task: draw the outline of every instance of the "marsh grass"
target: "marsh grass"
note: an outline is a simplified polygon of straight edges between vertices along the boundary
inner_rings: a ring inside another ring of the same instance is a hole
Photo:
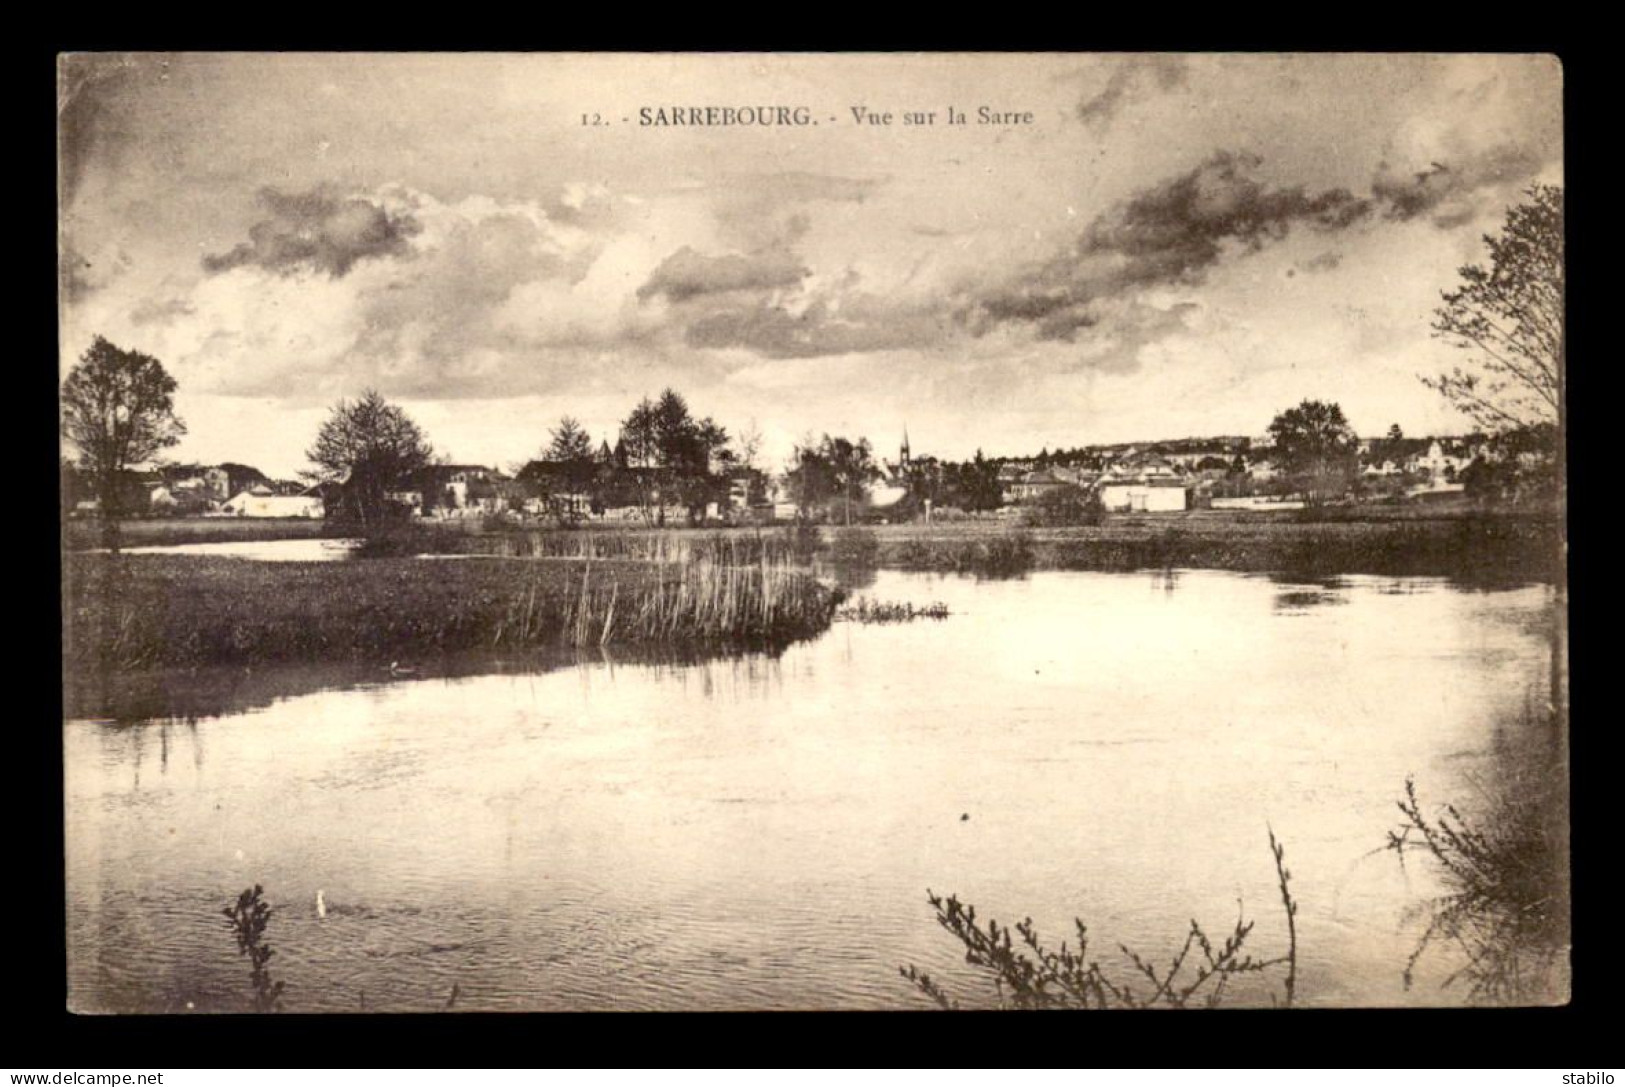
[[[1037,560],[1033,534],[1023,528],[994,535],[958,537],[939,537],[903,540],[885,554],[885,564],[907,569],[958,573],[990,578],[1023,577],[1035,567]]]
[[[683,642],[775,648],[826,630],[841,596],[806,572],[765,555],[751,564],[718,563],[701,554],[681,564],[621,561],[551,562],[393,558],[327,563],[269,563],[190,556],[69,555],[64,587],[65,651],[75,673],[89,675],[163,667],[289,661],[412,661],[425,655],[474,650]]]
[[[850,568],[869,569],[878,565],[881,546],[876,533],[869,528],[857,527],[840,529],[836,534],[830,549],[830,560],[839,566]]]
[[[1008,1010],[1218,1007],[1233,981],[1280,968],[1285,971],[1280,1005],[1291,1007],[1296,997],[1297,947],[1295,921],[1297,905],[1290,892],[1291,871],[1285,866],[1284,849],[1270,830],[1269,839],[1288,930],[1288,947],[1283,955],[1260,959],[1245,950],[1255,924],[1241,915],[1224,939],[1216,943],[1194,918],[1180,948],[1163,969],[1122,943],[1116,947],[1128,965],[1112,972],[1093,957],[1087,925],[1074,919],[1076,946],[1063,941],[1057,949],[1045,944],[1030,918],[1002,927],[993,918],[979,924],[974,906],[926,892],[939,924],[965,947],[965,961],[993,983],[999,1008]],[[959,1010],[960,1004],[939,981],[911,965],[898,968],[901,976],[943,1010]]]
[[[798,532],[793,525],[779,531],[688,531],[604,530],[511,530],[478,535],[455,531],[420,531],[418,554],[484,554],[498,557],[643,562],[670,565],[708,564],[738,566],[772,563],[806,566],[822,545],[816,526],[806,526],[811,534]]]

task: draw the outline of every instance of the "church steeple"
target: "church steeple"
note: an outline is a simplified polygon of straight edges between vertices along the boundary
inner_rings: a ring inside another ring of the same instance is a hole
[[[906,470],[910,465],[910,447],[907,429],[905,425],[900,452],[900,467]]]

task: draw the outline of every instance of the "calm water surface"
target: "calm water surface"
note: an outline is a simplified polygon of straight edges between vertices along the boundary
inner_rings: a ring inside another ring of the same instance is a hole
[[[1403,913],[1434,888],[1420,864],[1404,871],[1380,849],[1408,774],[1441,799],[1491,770],[1499,732],[1544,691],[1548,587],[1467,593],[1439,580],[1351,577],[1316,586],[1206,570],[1158,574],[1045,572],[1003,583],[883,571],[863,593],[884,601],[947,602],[952,618],[889,626],[846,625],[781,654],[677,665],[590,660],[539,672],[512,661],[474,675],[367,676],[335,688],[290,678],[291,695],[260,695],[215,716],[124,722],[77,720],[65,724],[70,1002],[78,1011],[237,1009],[248,975],[219,912],[244,886],[262,882],[276,911],[269,934],[289,1010],[437,1010],[455,983],[464,1010],[922,1007],[896,966],[915,962],[974,1004],[991,996],[932,918],[925,889],[955,893],[1001,921],[1030,916],[1057,939],[1085,919],[1109,969],[1117,942],[1166,960],[1194,918],[1222,937],[1242,909],[1258,923],[1249,946],[1261,957],[1286,950],[1266,825],[1285,842],[1299,908],[1300,999],[1315,1004],[1450,1003],[1429,963],[1407,993],[1400,972],[1418,933]]]

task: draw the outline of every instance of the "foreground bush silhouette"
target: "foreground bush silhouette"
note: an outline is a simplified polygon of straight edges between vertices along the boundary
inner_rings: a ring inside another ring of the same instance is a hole
[[[1407,854],[1420,853],[1430,859],[1445,888],[1444,894],[1421,902],[1406,914],[1408,920],[1427,919],[1426,925],[1404,968],[1404,984],[1410,989],[1417,964],[1431,948],[1454,944],[1466,962],[1443,980],[1444,989],[1465,981],[1469,1001],[1500,1004],[1558,1001],[1566,997],[1569,936],[1566,847],[1562,839],[1563,806],[1554,783],[1522,781],[1519,791],[1491,795],[1488,809],[1471,823],[1450,803],[1430,817],[1419,800],[1413,779],[1405,780],[1405,798],[1397,803],[1405,821],[1389,833],[1386,845],[1403,862]]]
[[[272,979],[268,965],[275,952],[263,938],[273,911],[263,899],[263,887],[258,884],[240,893],[235,905],[223,909],[229,928],[233,931],[240,954],[249,958],[251,966],[250,981],[253,998],[253,1010],[260,1012],[275,1012],[280,1010],[285,983]]]
[[[1163,972],[1123,944],[1117,945],[1134,969],[1125,977],[1112,977],[1090,955],[1089,931],[1081,920],[1075,920],[1077,948],[1063,942],[1057,950],[1045,946],[1029,917],[1013,926],[1002,926],[990,918],[984,927],[977,922],[974,906],[926,892],[938,920],[966,948],[966,962],[993,980],[1000,1008],[1013,1010],[1181,1007],[1218,1007],[1230,982],[1241,975],[1258,975],[1274,967],[1286,967],[1281,1004],[1291,1007],[1296,994],[1296,903],[1289,892],[1290,872],[1284,865],[1284,848],[1270,831],[1270,839],[1288,931],[1288,949],[1283,956],[1258,960],[1243,951],[1255,923],[1238,916],[1235,928],[1217,945],[1194,919],[1180,949]],[[936,980],[911,965],[898,968],[901,975],[944,1010],[959,1010],[959,1005]]]

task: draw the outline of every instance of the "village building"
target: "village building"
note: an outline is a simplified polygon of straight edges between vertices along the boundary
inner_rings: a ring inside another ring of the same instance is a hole
[[[325,515],[326,506],[320,488],[313,487],[300,494],[292,495],[278,493],[274,487],[261,484],[241,492],[225,502],[219,512],[232,516],[258,518],[294,518],[319,519]]]
[[[1133,479],[1101,479],[1098,490],[1102,508],[1109,511],[1155,512],[1180,512],[1189,508],[1190,487],[1181,480],[1164,477]]]
[[[1018,503],[1032,502],[1049,493],[1080,485],[1081,475],[1074,470],[1062,467],[1052,467],[1027,473],[1011,486],[1009,492],[1011,501]]]

